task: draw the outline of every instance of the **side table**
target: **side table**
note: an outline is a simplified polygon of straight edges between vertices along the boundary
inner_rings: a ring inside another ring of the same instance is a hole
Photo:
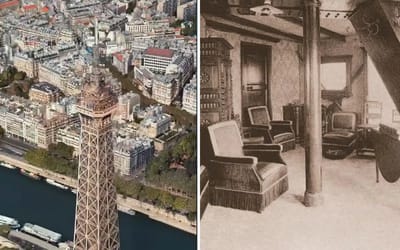
[[[373,129],[377,130],[378,128],[377,126],[368,124],[361,124],[357,126],[358,136],[357,146],[356,151],[357,155],[360,155],[364,153],[370,153],[374,154],[375,150],[373,141],[371,135]]]

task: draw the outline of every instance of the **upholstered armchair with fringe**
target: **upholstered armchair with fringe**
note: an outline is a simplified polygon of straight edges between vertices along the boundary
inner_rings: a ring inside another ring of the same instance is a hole
[[[210,160],[207,169],[209,173],[210,200],[210,204],[245,210],[261,212],[264,208],[288,189],[288,178],[286,165],[280,154],[282,149],[281,145],[273,144],[249,144],[243,145],[238,126],[236,122],[232,120],[215,124],[208,127],[210,143],[214,154]]]
[[[260,136],[258,135],[264,134],[265,139],[265,143],[271,143],[278,144],[282,145],[284,152],[295,148],[295,134],[292,125],[292,121],[286,120],[271,120],[270,117],[269,112],[266,106],[256,106],[248,108],[248,114],[250,122],[250,138]]]

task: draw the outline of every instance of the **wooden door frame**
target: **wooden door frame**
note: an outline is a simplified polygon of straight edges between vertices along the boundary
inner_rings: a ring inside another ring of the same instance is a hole
[[[265,58],[265,75],[264,73],[265,78],[266,88],[265,88],[267,93],[265,95],[266,100],[265,101],[270,117],[271,121],[273,118],[272,108],[271,93],[271,88],[272,58],[272,46],[270,45],[246,42],[240,42],[240,58],[241,80],[241,85],[240,87],[242,91],[243,85],[243,72],[242,72],[244,60],[244,48],[246,47],[261,48],[266,51]],[[243,104],[241,108],[242,115],[242,119],[243,119],[243,115],[247,115],[243,113]],[[241,99],[243,99],[243,93],[241,93]]]

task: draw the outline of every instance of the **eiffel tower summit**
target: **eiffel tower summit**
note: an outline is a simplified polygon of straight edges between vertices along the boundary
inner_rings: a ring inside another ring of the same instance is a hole
[[[79,102],[78,109],[81,121],[81,152],[79,160],[78,188],[76,202],[75,228],[74,237],[74,250],[115,250],[120,249],[118,215],[116,197],[116,190],[113,182],[114,168],[113,163],[112,130],[111,115],[116,107],[117,101],[117,97],[112,92],[109,86],[105,83],[104,76],[98,67],[98,49],[96,44],[93,67],[92,72],[84,84]]]

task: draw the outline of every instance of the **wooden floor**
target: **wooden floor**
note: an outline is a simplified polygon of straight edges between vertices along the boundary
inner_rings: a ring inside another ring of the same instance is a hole
[[[400,249],[400,182],[391,184],[380,178],[380,183],[375,183],[375,160],[370,158],[360,158],[354,154],[343,160],[323,160],[323,193],[325,201],[323,206],[315,208],[307,208],[303,206],[302,201],[305,188],[304,149],[298,146],[296,150],[285,153],[284,157],[288,164],[289,170],[289,190],[262,213],[258,213],[213,206],[208,206],[201,222],[201,250],[243,250],[263,249],[282,250],[342,250],[363,250],[376,249],[395,250]]]

